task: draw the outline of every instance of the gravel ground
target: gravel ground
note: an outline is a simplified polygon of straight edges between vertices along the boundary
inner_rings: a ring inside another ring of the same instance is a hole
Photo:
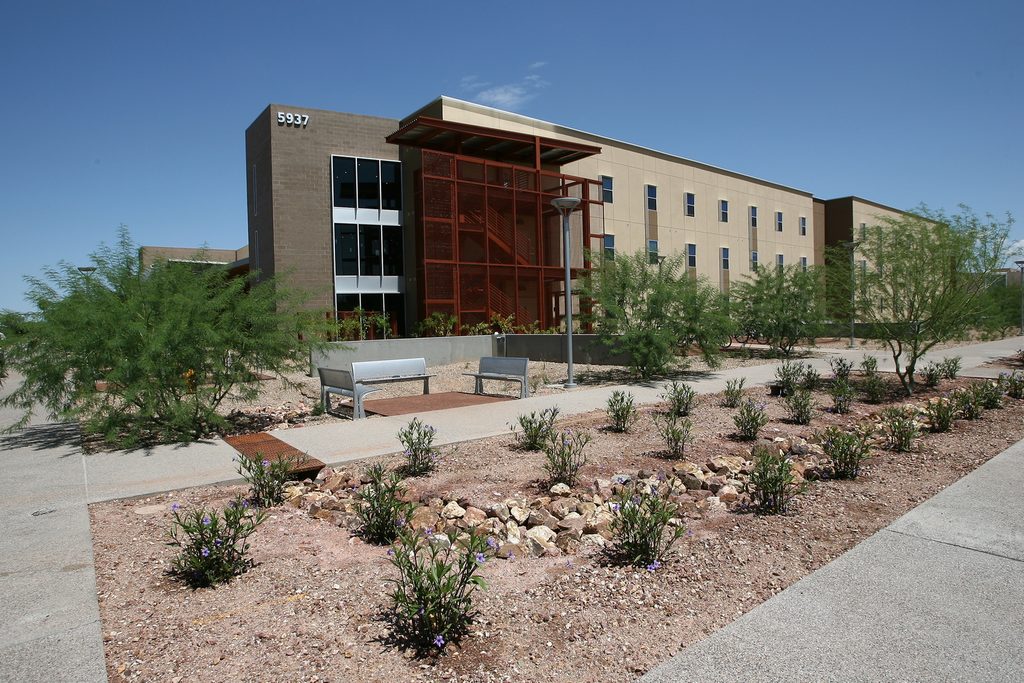
[[[188,590],[166,574],[174,550],[166,544],[170,503],[222,505],[242,487],[203,487],[150,498],[102,503],[90,508],[107,671],[114,681],[629,681],[818,568],[1024,436],[1024,402],[1012,401],[1002,410],[986,411],[979,421],[958,421],[952,433],[923,436],[913,452],[900,454],[875,448],[858,481],[810,482],[791,513],[777,518],[717,510],[693,516],[673,558],[656,572],[608,566],[600,558],[585,554],[541,559],[489,560],[481,570],[490,587],[475,600],[480,612],[470,636],[437,658],[417,659],[388,645],[387,590],[396,573],[382,548],[367,546],[344,530],[289,507],[278,507],[253,537],[253,569],[216,589]],[[541,455],[515,451],[509,435],[446,448],[437,473],[409,482],[418,495],[458,495],[482,507],[518,493],[535,496],[540,493]],[[651,407],[629,435],[605,432],[606,416],[598,412],[562,421],[593,434],[583,480],[641,469],[658,472],[670,468],[653,428]],[[716,397],[703,397],[694,415],[696,439],[686,458],[698,464],[713,456],[750,453],[747,447],[730,439],[733,411],[719,406]],[[823,410],[830,402],[827,394],[817,393],[816,423],[808,428],[788,423],[782,402],[754,388],[748,393],[766,402],[771,419],[766,435],[808,437],[828,424],[850,425],[868,418],[881,407],[857,403],[849,416],[837,416]],[[964,382],[943,382],[942,392]]]

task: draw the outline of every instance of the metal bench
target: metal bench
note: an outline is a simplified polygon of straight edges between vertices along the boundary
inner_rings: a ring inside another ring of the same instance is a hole
[[[318,368],[322,386],[322,399],[325,410],[329,410],[328,393],[336,393],[353,399],[353,419],[360,419],[366,417],[362,398],[367,394],[380,390],[378,384],[408,381],[423,381],[424,394],[429,394],[429,380],[433,375],[427,374],[425,358],[353,362],[350,371]]]
[[[363,405],[363,397],[367,394],[380,390],[381,388],[354,383],[352,375],[349,371],[319,367],[318,371],[321,383],[321,399],[325,412],[330,412],[331,407],[329,395],[333,393],[352,399],[353,405],[353,419],[359,419],[365,417],[365,413]]]
[[[524,357],[480,357],[479,371],[475,373],[463,373],[463,375],[475,377],[475,394],[483,394],[483,379],[520,382],[520,399],[529,397],[528,374],[529,359]]]

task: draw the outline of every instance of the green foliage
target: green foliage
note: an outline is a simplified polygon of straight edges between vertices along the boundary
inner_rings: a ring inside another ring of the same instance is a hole
[[[975,420],[980,418],[983,411],[983,407],[979,396],[969,387],[965,387],[953,392],[951,397],[955,401],[957,408],[957,414],[962,418],[968,420]]]
[[[402,443],[406,460],[404,471],[409,476],[419,476],[428,474],[435,469],[438,457],[437,450],[433,443],[437,430],[432,426],[425,424],[417,418],[413,418],[407,426],[400,429],[398,433],[398,439]]]
[[[3,406],[24,410],[24,416],[11,429],[23,428],[38,405],[58,420],[80,420],[86,433],[101,435],[111,444],[125,446],[156,442],[192,441],[223,429],[227,423],[216,409],[229,394],[249,401],[257,396],[258,373],[282,374],[307,363],[310,340],[327,331],[321,316],[296,314],[296,298],[278,282],[231,277],[226,267],[162,261],[144,269],[137,249],[123,227],[115,247],[102,246],[90,258],[95,271],[84,273],[67,262],[45,270],[45,278],[28,278],[28,296],[37,311],[23,316],[5,314],[0,348],[10,367],[25,376],[24,382],[1,401]]]
[[[357,514],[359,518],[362,537],[371,543],[382,545],[393,543],[408,522],[413,508],[412,504],[403,501],[402,496],[406,493],[406,489],[401,483],[401,476],[396,472],[388,472],[383,464],[378,463],[371,466],[367,472],[369,482],[360,488],[357,494],[358,504]]]
[[[634,403],[634,398],[631,393],[618,390],[612,392],[607,403],[607,413],[612,422],[611,427],[612,431],[623,433],[628,431],[638,417],[637,410]]]
[[[677,350],[685,353],[692,346],[696,346],[706,361],[713,366],[717,365],[721,345],[727,342],[731,329],[725,296],[703,279],[693,279],[686,275],[681,255],[669,257],[657,265],[650,265],[647,252],[641,251],[633,255],[619,255],[613,260],[601,260],[587,278],[581,282],[582,294],[594,303],[594,314],[587,318],[595,324],[600,340],[618,353],[627,354],[635,372],[644,380],[666,373],[675,363]]]
[[[854,479],[859,475],[861,463],[868,457],[870,449],[868,441],[871,434],[871,430],[859,430],[852,432],[848,432],[833,426],[826,429],[819,439],[825,454],[832,461],[834,477],[838,479]]]
[[[660,435],[665,440],[669,456],[676,459],[684,457],[686,445],[692,442],[692,421],[688,419],[672,413],[669,413],[662,417],[654,419]]]
[[[840,356],[836,356],[828,359],[829,364],[835,379],[841,381],[847,381],[849,380],[853,365],[852,361]]]
[[[1011,398],[1019,400],[1024,397],[1024,376],[1015,371],[1010,374],[1001,374],[1001,380],[1007,395]]]
[[[959,375],[961,368],[961,358],[958,356],[943,358],[940,364],[940,370],[942,378],[951,380],[955,380]]]
[[[283,501],[284,486],[288,480],[292,467],[299,461],[294,458],[282,458],[272,461],[264,458],[261,453],[257,453],[254,459],[243,456],[239,456],[237,460],[237,470],[249,485],[249,500],[254,506],[262,508],[275,506]]]
[[[747,399],[741,403],[738,413],[733,418],[739,439],[745,441],[752,441],[758,438],[759,431],[769,422],[764,403],[756,403],[751,399]]]
[[[930,400],[925,407],[929,422],[931,431],[938,433],[948,432],[952,427],[955,418],[958,412],[958,405],[956,401],[948,398],[936,398]]]
[[[697,396],[695,390],[687,384],[672,380],[666,387],[660,398],[668,404],[668,414],[675,416],[688,416],[695,407],[697,402]]]
[[[743,396],[743,391],[745,383],[745,378],[738,378],[740,379],[727,380],[726,387],[724,392],[722,406],[736,409],[739,406]]]
[[[389,553],[393,565],[398,569],[399,578],[392,580],[394,587],[390,595],[394,621],[396,640],[420,652],[442,650],[446,644],[458,641],[466,632],[476,613],[473,607],[473,594],[477,588],[486,589],[485,581],[478,574],[479,568],[487,561],[488,541],[483,535],[467,534],[461,540],[453,534],[447,536],[421,535],[408,528],[400,533],[396,545]]]
[[[457,324],[457,318],[451,314],[439,311],[434,311],[420,322],[418,326],[418,331],[421,337],[451,336],[453,333]]]
[[[532,412],[528,415],[519,415],[518,420],[520,431],[517,435],[518,447],[528,451],[540,451],[555,433],[555,422],[559,413],[559,407],[551,407],[543,410],[538,413]]]
[[[763,514],[784,514],[788,509],[792,499],[800,489],[796,483],[790,460],[777,448],[765,445],[756,445],[752,454],[755,464],[749,478],[749,484],[753,489],[753,498],[759,511]]]
[[[848,381],[837,379],[830,388],[829,392],[833,400],[833,409],[836,414],[848,414],[851,408],[854,396],[854,391]]]
[[[942,377],[941,366],[933,362],[929,362],[921,372],[922,379],[926,387],[930,388],[934,388],[938,386]]]
[[[676,541],[685,534],[685,528],[677,518],[678,506],[669,500],[668,487],[664,485],[648,488],[635,485],[621,490],[612,506],[614,516],[611,524],[612,540],[611,556],[619,563],[645,568],[649,571],[654,571],[660,567]]]
[[[785,401],[790,412],[790,419],[797,424],[804,425],[809,425],[813,417],[814,403],[813,397],[810,391],[801,388],[797,390],[792,394],[786,397]]]
[[[776,379],[781,388],[781,396],[787,396],[795,392],[797,388],[801,383],[803,375],[803,363],[786,361],[777,368],[775,375]]]
[[[861,387],[867,402],[874,404],[882,403],[886,399],[888,392],[888,386],[885,380],[879,373],[875,372],[867,375],[863,381]]]
[[[878,362],[876,357],[865,354],[862,359],[860,366],[862,373],[866,376],[870,376],[877,373],[878,366]]]
[[[807,391],[816,391],[821,381],[820,375],[817,370],[813,368],[810,364],[806,364],[800,386],[801,388]]]
[[[891,449],[898,452],[909,452],[913,447],[914,441],[919,435],[915,411],[912,407],[900,406],[885,408],[880,414],[882,430]]]
[[[795,346],[803,339],[812,344],[823,328],[825,319],[824,304],[824,281],[822,273],[817,269],[812,268],[805,271],[796,265],[783,268],[761,267],[731,289],[731,306],[735,323],[739,329],[754,330],[775,350],[787,356],[791,354]]]
[[[584,450],[591,438],[588,432],[575,432],[569,428],[559,433],[552,433],[544,445],[545,461],[544,467],[550,484],[562,483],[573,487],[578,481],[580,471],[587,461]]]
[[[246,570],[251,563],[247,556],[249,548],[248,538],[266,518],[266,512],[250,510],[248,502],[236,497],[221,513],[197,507],[183,514],[176,503],[172,507],[174,521],[169,533],[170,542],[180,550],[172,564],[172,573],[193,587],[206,587],[225,582]]]
[[[983,409],[999,409],[1003,407],[1003,402],[1004,390],[999,382],[985,381],[973,382],[969,389],[974,393],[976,399]]]

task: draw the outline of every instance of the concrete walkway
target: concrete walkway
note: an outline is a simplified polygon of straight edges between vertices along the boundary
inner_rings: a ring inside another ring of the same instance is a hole
[[[0,626],[0,681],[92,682],[106,680],[102,648],[87,505],[94,502],[239,479],[232,460],[236,451],[219,439],[183,447],[165,446],[150,450],[84,455],[74,444],[77,436],[69,426],[37,424],[13,436],[0,437],[0,491],[0,594],[6,602],[8,616]],[[425,413],[420,417],[438,428],[439,445],[507,433],[519,414],[557,405],[565,416],[602,408],[613,389],[630,390],[641,404],[658,401],[661,385],[633,385],[621,387],[597,387],[489,405]],[[277,437],[327,463],[334,464],[399,451],[396,433],[411,415],[338,423],[274,432]],[[748,387],[774,379],[775,363],[687,378],[700,394],[721,391],[729,378],[746,377]],[[965,369],[980,365],[987,360],[1010,355],[1024,344],[1024,338],[1011,339],[938,352],[935,356],[962,355]],[[864,351],[835,350],[830,355],[846,355],[859,362]],[[17,415],[0,409],[0,425],[12,424]],[[884,353],[877,352],[882,370],[892,366]],[[822,358],[811,361],[825,373],[828,364]],[[17,379],[8,378],[5,388]]]

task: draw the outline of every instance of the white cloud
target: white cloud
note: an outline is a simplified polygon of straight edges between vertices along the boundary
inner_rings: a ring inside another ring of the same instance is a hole
[[[476,99],[481,103],[500,108],[514,108],[523,104],[536,96],[537,92],[528,92],[524,86],[515,84],[508,84],[491,88],[481,91],[476,94]]]
[[[549,82],[543,79],[541,75],[536,73],[528,73],[518,80],[513,82],[494,85],[481,79],[477,75],[465,76],[460,80],[460,88],[465,92],[471,93],[470,98],[483,104],[504,109],[514,109],[521,106],[538,96],[540,90],[548,86]],[[528,71],[535,71],[544,67],[547,63],[542,61],[538,61],[528,65]]]
[[[541,68],[547,65],[547,61],[538,61],[529,65],[529,70],[536,70]]]

